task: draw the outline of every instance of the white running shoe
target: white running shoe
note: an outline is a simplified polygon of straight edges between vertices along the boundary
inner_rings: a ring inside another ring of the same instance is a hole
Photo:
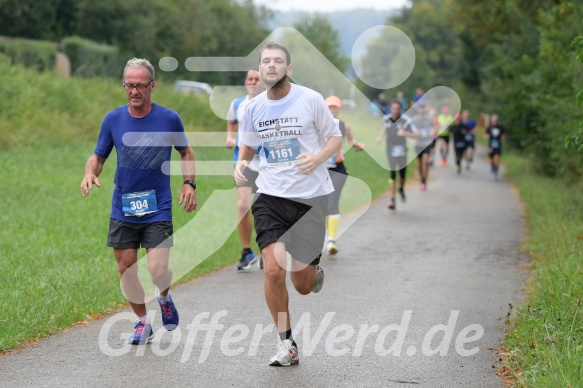
[[[298,364],[299,362],[298,350],[288,338],[280,343],[279,350],[275,356],[271,358],[269,365],[272,366],[289,366]]]
[[[318,293],[321,289],[323,287],[324,281],[324,272],[320,265],[318,263],[316,266],[317,275],[316,273],[316,280],[312,290],[313,293]]]

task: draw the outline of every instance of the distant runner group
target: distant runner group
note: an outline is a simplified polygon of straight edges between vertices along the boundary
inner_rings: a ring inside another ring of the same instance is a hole
[[[451,137],[455,154],[456,168],[458,174],[462,174],[462,164],[463,160],[468,171],[474,159],[476,130],[476,122],[472,119],[468,110],[464,110],[460,115],[452,116],[447,105],[441,106],[441,113],[437,116],[435,108],[429,107],[421,88],[417,88],[410,111],[414,113],[410,115],[405,114],[407,102],[401,91],[397,92],[396,99],[387,104],[385,94],[381,93],[375,101],[371,103],[371,113],[373,117],[378,117],[375,111],[383,112],[381,131],[375,142],[380,143],[386,136],[386,151],[390,170],[389,185],[388,189],[390,196],[388,208],[392,210],[396,210],[396,186],[397,172],[399,176],[399,194],[403,203],[406,199],[405,192],[406,168],[409,161],[408,156],[411,151],[407,145],[407,138],[415,139],[414,151],[417,156],[420,182],[419,186],[421,191],[427,191],[429,170],[433,163],[433,157],[437,147],[439,151],[440,165],[445,167],[448,163]],[[499,163],[502,150],[502,141],[506,136],[506,130],[498,124],[498,115],[492,115],[489,125],[485,129],[484,138],[488,140],[488,146],[491,163],[491,171],[493,180],[498,180]]]

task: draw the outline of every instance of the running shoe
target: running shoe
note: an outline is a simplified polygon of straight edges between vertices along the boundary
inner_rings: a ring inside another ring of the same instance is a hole
[[[388,204],[388,209],[393,210],[397,209],[396,208],[395,198],[391,198],[390,201],[389,206]]]
[[[313,293],[317,293],[322,289],[324,282],[324,272],[320,265],[318,263],[316,266],[317,275],[316,273],[316,280],[313,287],[312,291]]]
[[[461,165],[458,165],[457,168],[457,172],[459,175],[460,173],[461,175],[462,169]]]
[[[406,201],[406,195],[405,197],[404,189],[403,188],[399,188],[399,193],[401,197],[402,202],[405,203]]]
[[[272,366],[288,366],[295,365],[299,363],[298,349],[288,338],[280,343],[278,352],[275,356],[271,358],[269,365]]]
[[[421,183],[420,186],[420,190],[422,191],[426,191],[427,189],[427,184],[425,183]]]
[[[239,262],[237,266],[237,270],[241,271],[242,270],[249,270],[254,263],[255,263],[257,259],[254,254],[252,250],[247,253],[243,250],[241,259]]]
[[[327,250],[330,255],[333,255],[337,253],[338,252],[338,248],[334,240],[329,240],[328,244],[327,245]]]
[[[177,310],[172,300],[170,291],[167,295],[167,300],[165,303],[161,303],[159,299],[160,294],[158,288],[156,291],[156,296],[161,309],[162,315],[162,322],[165,329],[169,331],[175,330],[179,323],[179,315]]]
[[[447,166],[447,161],[444,159],[442,159],[441,162],[441,166]]]
[[[142,321],[138,321],[134,327],[135,331],[133,335],[128,338],[128,343],[134,345],[146,344],[151,342],[153,337],[153,331],[151,325],[144,320],[140,320]]]

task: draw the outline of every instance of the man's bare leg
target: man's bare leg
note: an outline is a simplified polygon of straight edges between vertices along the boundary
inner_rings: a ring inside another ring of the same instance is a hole
[[[132,309],[138,317],[142,317],[146,315],[146,309],[144,301],[144,290],[139,280],[138,274],[137,253],[138,249],[129,249],[113,248],[115,258],[118,264],[118,269],[121,279],[121,285],[124,293],[129,302]],[[137,302],[142,300],[142,303]]]
[[[289,314],[289,299],[286,284],[286,255],[284,243],[277,242],[268,245],[261,250],[264,262],[264,276],[265,280],[264,289],[266,300],[273,319],[276,325],[278,333],[284,333],[291,329]]]

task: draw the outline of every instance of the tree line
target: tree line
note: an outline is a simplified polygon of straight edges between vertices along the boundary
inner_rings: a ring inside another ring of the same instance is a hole
[[[120,59],[135,56],[150,58],[154,63],[162,56],[174,56],[182,63],[191,55],[203,56],[246,55],[268,34],[266,26],[270,13],[266,8],[255,6],[251,0],[99,0],[55,0],[49,1],[27,0],[0,0],[0,35],[59,42],[66,37],[75,36],[118,47]],[[235,76],[231,74],[221,75],[228,79],[220,79],[221,74],[206,74],[208,82],[227,81]],[[173,76],[184,76],[188,71],[181,65]]]
[[[575,147],[564,147],[566,141],[580,146],[582,113],[576,102],[583,103],[583,66],[577,59],[582,43],[576,37],[582,33],[583,8],[578,0],[412,0],[385,23],[403,30],[415,45],[415,68],[407,80],[393,90],[377,90],[358,80],[356,85],[371,98],[382,91],[391,96],[402,89],[410,99],[416,86],[426,89],[441,85],[451,87],[460,95],[463,105],[476,115],[482,112],[497,113],[510,132],[508,141],[513,148],[533,156],[535,169],[543,173],[578,183],[583,172],[583,160]],[[55,41],[74,36],[118,47],[120,59],[138,55],[155,60],[164,56],[174,56],[181,64],[188,56],[246,56],[271,32],[267,27],[272,16],[271,11],[248,0],[56,0],[49,1],[27,0],[0,0],[0,35]],[[342,56],[339,35],[323,14],[299,22],[294,26],[306,37],[338,68],[346,70],[350,62]],[[375,67],[389,76],[393,65],[390,57],[378,64],[378,51],[388,47],[390,39],[382,35],[370,42],[368,51],[362,59],[363,66]],[[174,72],[163,76],[191,78],[218,84],[240,83],[241,75],[230,73],[189,73],[182,65]]]
[[[273,16],[273,12],[262,6],[255,5],[252,0],[68,0],[41,1],[37,0],[0,0],[0,35],[39,40],[58,42],[74,37],[90,40],[102,45],[109,45],[117,49],[119,58],[128,58],[133,56],[146,57],[155,62],[161,57],[170,56],[177,58],[179,63],[191,56],[247,56],[271,31],[267,28]],[[327,19],[319,14],[299,21],[294,26],[311,41],[339,68],[344,68],[347,62],[340,53],[340,38]],[[242,75],[229,73],[190,73],[182,65],[176,71],[165,76],[172,78],[193,78],[213,84],[239,83]]]
[[[472,110],[475,115],[481,112],[498,113],[501,121],[510,130],[508,141],[513,148],[531,156],[536,170],[546,175],[561,177],[570,182],[580,184],[583,173],[583,160],[575,147],[565,147],[565,140],[580,146],[583,115],[579,106],[583,101],[583,65],[576,59],[581,57],[582,39],[574,39],[582,33],[583,8],[579,0],[412,0],[397,16],[388,18],[387,23],[403,30],[414,43],[416,54],[415,68],[407,81],[393,90],[383,91],[392,96],[397,89],[402,89],[410,97],[415,87],[429,88],[439,85],[451,87],[461,96],[463,107]],[[370,46],[377,48],[390,44],[381,36]],[[360,83],[359,87],[371,97],[378,91]],[[375,56],[371,49],[363,59],[363,63]]]

